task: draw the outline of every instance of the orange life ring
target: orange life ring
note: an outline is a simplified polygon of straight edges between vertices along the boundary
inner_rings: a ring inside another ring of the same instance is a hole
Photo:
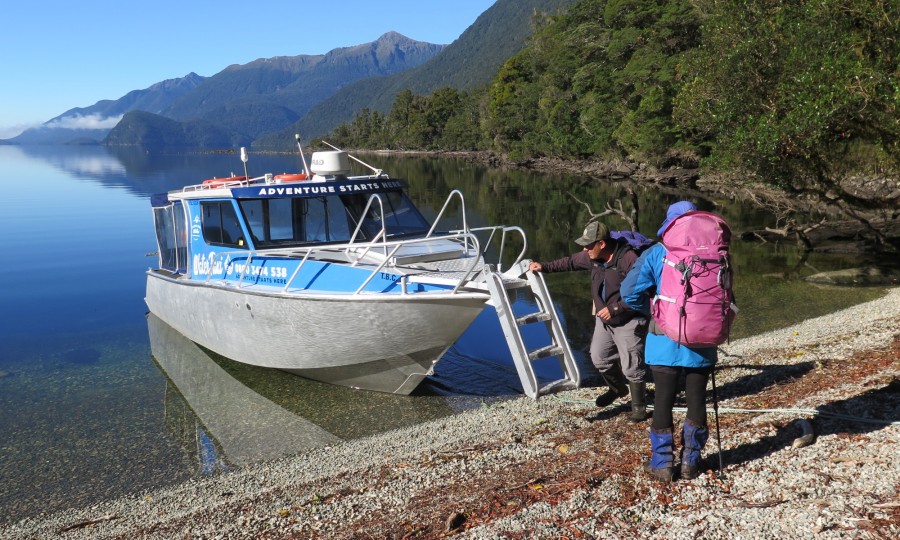
[[[246,176],[232,176],[234,177],[220,178],[215,178],[202,181],[202,185],[209,187],[217,187],[222,186],[229,183],[238,182],[246,180]]]
[[[297,174],[286,174],[276,175],[274,178],[275,182],[279,183],[288,182],[302,181],[308,179],[308,175],[301,173]]]

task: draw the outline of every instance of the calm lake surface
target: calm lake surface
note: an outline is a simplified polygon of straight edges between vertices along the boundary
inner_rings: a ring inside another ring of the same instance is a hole
[[[437,374],[412,397],[391,396],[323,385],[288,374],[240,365],[202,349],[150,315],[143,301],[146,268],[156,263],[149,195],[244,171],[237,155],[159,155],[138,151],[117,153],[96,147],[0,147],[4,196],[0,201],[0,224],[8,257],[0,267],[0,511],[1,523],[163,486],[293,452],[434,419],[519,393],[517,376],[496,336],[500,326],[487,311],[438,365]],[[545,260],[570,254],[588,214],[572,195],[600,210],[606,202],[622,196],[622,187],[595,184],[577,176],[494,170],[462,161],[368,155],[363,160],[409,182],[412,198],[428,218],[435,216],[452,188],[464,192],[470,225],[502,224],[523,226],[528,236],[528,259]],[[737,297],[742,309],[732,335],[739,337],[786,325],[876,297],[881,290],[821,288],[799,280],[810,273],[859,265],[859,259],[814,255],[802,264],[795,247],[736,242],[733,247]],[[593,325],[586,273],[549,275],[548,282],[589,385],[598,383],[585,356]],[[762,213],[729,201],[699,200],[698,206],[724,214],[736,231],[773,224]],[[641,230],[653,237],[667,207],[678,196],[640,190]],[[250,175],[299,171],[298,156],[250,154]]]

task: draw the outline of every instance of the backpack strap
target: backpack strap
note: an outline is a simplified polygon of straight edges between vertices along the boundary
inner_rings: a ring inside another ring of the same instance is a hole
[[[614,253],[614,257],[612,263],[605,268],[608,270],[619,270],[618,266],[621,258],[628,250],[635,251],[633,247],[627,241],[623,240],[616,239],[615,241],[619,244],[616,248]]]

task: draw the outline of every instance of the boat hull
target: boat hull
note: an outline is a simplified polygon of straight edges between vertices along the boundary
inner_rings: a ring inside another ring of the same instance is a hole
[[[333,445],[342,440],[316,424],[288,411],[257,393],[235,379],[194,343],[151,313],[147,317],[151,351],[158,365],[175,386],[206,429],[220,444],[229,463],[243,465],[274,459],[305,449]]]
[[[484,308],[489,297],[486,293],[385,295],[381,294],[331,294],[317,293],[289,294],[180,279],[149,270],[145,300],[150,311],[191,340],[217,353],[242,363],[283,370],[326,383],[397,394],[408,394],[433,370],[433,366]]]

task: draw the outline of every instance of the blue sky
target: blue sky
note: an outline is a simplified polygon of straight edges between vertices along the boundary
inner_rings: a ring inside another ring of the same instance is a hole
[[[89,106],[103,99],[118,99],[131,90],[142,89],[163,80],[181,77],[192,72],[208,77],[233,64],[243,64],[259,58],[325,53],[331,49],[371,42],[391,29],[415,40],[449,45],[489,7],[495,0],[329,0],[308,1],[262,0],[258,2],[226,0],[157,0],[150,2],[132,2],[120,0],[12,0],[1,8],[3,28],[0,35],[0,140],[58,116],[71,108]]]

